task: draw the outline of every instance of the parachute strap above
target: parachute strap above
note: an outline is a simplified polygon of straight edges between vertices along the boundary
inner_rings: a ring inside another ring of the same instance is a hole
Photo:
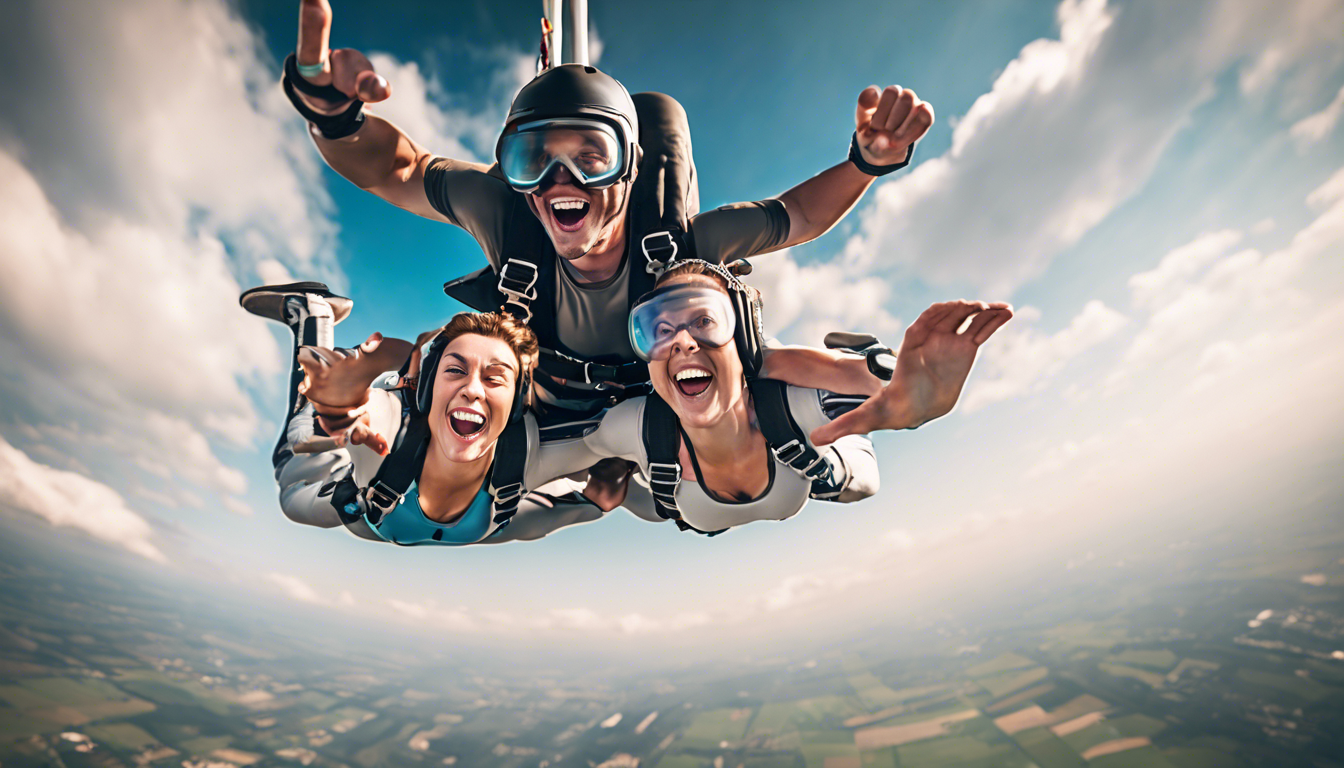
[[[809,442],[807,436],[793,418],[787,400],[787,384],[769,379],[753,379],[749,384],[758,423],[772,452],[779,461],[789,466],[802,476],[813,481],[825,481],[831,473],[832,466]]]
[[[501,527],[509,524],[526,492],[525,483],[525,473],[528,455],[528,441],[526,421],[520,420],[509,424],[499,438],[496,445],[489,483],[490,493],[493,499],[492,510],[492,522]]]
[[[646,261],[645,271],[656,278],[661,275],[674,260],[692,258],[694,252],[687,237],[687,232],[676,225],[665,229],[648,233],[641,240],[640,246]]]

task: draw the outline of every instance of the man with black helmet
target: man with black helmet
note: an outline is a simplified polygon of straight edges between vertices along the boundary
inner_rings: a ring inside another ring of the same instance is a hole
[[[518,93],[496,148],[496,167],[433,156],[387,121],[363,111],[363,104],[388,99],[390,87],[359,51],[327,48],[332,16],[327,0],[302,0],[298,54],[286,62],[285,91],[311,125],[315,143],[331,167],[358,186],[418,215],[463,227],[479,241],[494,271],[481,310],[501,306],[530,319],[544,347],[537,383],[541,400],[554,411],[586,415],[617,401],[648,377],[624,333],[629,307],[662,264],[657,258],[689,255],[724,263],[810,241],[827,231],[850,210],[876,177],[907,165],[915,143],[933,123],[932,109],[908,89],[868,87],[860,94],[849,160],[829,169],[773,199],[727,206],[692,217],[697,207],[688,133],[684,149],[691,174],[678,187],[692,198],[654,217],[656,224],[689,217],[682,227],[633,225],[632,191],[641,161],[640,117],[635,102],[620,83],[592,67],[568,64],[545,71]],[[684,121],[684,112],[675,106],[666,122]]]

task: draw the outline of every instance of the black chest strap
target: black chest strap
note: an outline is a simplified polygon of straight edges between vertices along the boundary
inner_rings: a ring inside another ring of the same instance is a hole
[[[817,499],[832,499],[840,494],[843,478],[838,478],[828,451],[824,454],[812,446],[806,433],[793,417],[787,398],[787,383],[770,379],[754,379],[749,383],[758,424],[775,457],[812,483],[811,497]]]
[[[489,484],[489,491],[492,497],[492,521],[501,528],[509,524],[516,512],[520,501],[525,494],[525,473],[528,455],[528,444],[526,422],[520,419],[509,424],[500,436],[496,444]]]
[[[679,462],[680,432],[679,419],[669,405],[657,393],[651,393],[646,397],[642,431],[642,438],[648,460],[648,477],[657,515],[666,519],[673,520],[681,531],[691,531],[708,536],[715,536],[727,530],[705,531],[695,528],[684,521],[678,508],[675,495],[682,478],[682,468]]]

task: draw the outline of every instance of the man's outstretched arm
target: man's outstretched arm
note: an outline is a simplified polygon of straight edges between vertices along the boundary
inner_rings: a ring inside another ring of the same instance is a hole
[[[935,118],[931,105],[920,100],[913,90],[890,86],[880,92],[876,86],[869,86],[860,94],[856,108],[856,141],[861,159],[869,168],[864,169],[848,159],[779,195],[789,215],[789,236],[771,251],[811,241],[828,231],[849,212],[875,180],[883,167],[902,165],[909,159],[915,143],[927,133]]]
[[[354,133],[338,138],[327,138],[316,125],[310,124],[310,132],[322,156],[333,169],[360,188],[369,191],[402,208],[428,218],[443,221],[448,219],[431,205],[424,184],[425,169],[434,157],[392,123],[366,111],[363,122]],[[297,74],[316,87],[331,86],[347,98],[343,101],[325,99],[295,90],[296,96],[317,114],[331,116],[343,114],[357,99],[367,104],[385,101],[391,94],[387,81],[376,73],[368,57],[353,49],[329,49],[329,40],[333,14],[328,0],[302,0],[296,58],[300,68],[322,66],[315,74]],[[462,166],[485,171],[489,166],[462,162]]]

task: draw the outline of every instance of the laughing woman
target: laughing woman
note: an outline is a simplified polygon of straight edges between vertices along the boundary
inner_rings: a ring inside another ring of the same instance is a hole
[[[759,301],[754,293],[720,265],[691,260],[675,263],[631,312],[630,340],[640,357],[648,361],[654,393],[613,407],[586,441],[596,454],[624,458],[637,464],[637,484],[632,484],[626,506],[647,519],[673,519],[684,529],[711,534],[755,520],[781,520],[795,515],[809,499],[850,502],[872,495],[878,487],[877,462],[865,434],[880,429],[911,429],[949,412],[956,403],[978,349],[1012,315],[1009,305],[962,301],[933,305],[908,329],[888,385],[868,372],[843,384],[846,394],[787,385],[759,377],[763,344],[759,323]],[[778,378],[799,379],[786,371],[775,371]],[[657,517],[642,512],[641,506],[651,507]]]
[[[603,511],[560,481],[553,494],[527,492],[555,479],[586,469],[598,460],[579,439],[542,443],[535,420],[525,412],[528,386],[538,343],[529,328],[497,313],[459,313],[441,330],[426,352],[417,389],[388,390],[371,386],[385,371],[395,370],[410,353],[411,343],[375,335],[354,350],[332,350],[333,326],[350,313],[351,300],[334,295],[321,283],[300,283],[247,290],[239,300],[247,311],[287,324],[295,335],[288,416],[273,458],[283,512],[293,521],[321,527],[345,526],[360,537],[397,543],[458,545],[538,538],[559,527],[598,519]],[[325,437],[314,429],[317,415],[342,427],[336,438]]]

